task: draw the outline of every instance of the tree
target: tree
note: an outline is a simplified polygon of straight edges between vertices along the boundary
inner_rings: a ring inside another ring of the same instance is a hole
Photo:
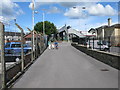
[[[54,34],[58,33],[57,32],[56,26],[52,23],[48,21],[44,21],[45,29],[45,34],[49,35]],[[38,22],[34,27],[34,29],[38,32],[44,33],[43,32],[43,22]]]

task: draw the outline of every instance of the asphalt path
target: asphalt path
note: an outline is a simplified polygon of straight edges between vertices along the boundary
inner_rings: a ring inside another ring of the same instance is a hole
[[[71,43],[69,43],[64,42],[59,44],[59,49],[57,50],[51,50],[47,49],[26,72],[22,77],[18,80],[17,81],[13,87],[14,88],[118,88],[118,70],[115,69],[85,54],[76,49],[69,44]]]

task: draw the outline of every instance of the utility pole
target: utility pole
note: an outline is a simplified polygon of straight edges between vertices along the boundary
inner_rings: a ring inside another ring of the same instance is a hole
[[[35,6],[33,5],[35,5],[35,1],[33,0],[32,1],[32,30],[34,30],[34,12],[35,14],[34,10]],[[35,49],[34,42],[34,33],[33,31],[32,38],[33,36],[32,40],[33,44],[32,42],[32,52],[33,50],[32,55],[32,61],[34,58],[34,53]]]
[[[23,48],[24,50],[23,43],[23,31],[24,31],[16,22],[15,24],[21,31],[21,62],[22,60],[21,66],[23,72],[24,70],[24,53]]]
[[[45,28],[44,17],[44,11],[43,13],[43,36],[45,36]]]
[[[6,86],[6,67],[5,60],[4,56],[5,58],[4,51],[4,27],[3,23],[0,22],[0,42],[1,56],[1,67],[2,73],[1,77],[2,81],[2,88],[3,90]]]
[[[45,16],[43,11],[43,36],[45,42],[45,26],[44,17]],[[44,50],[45,48],[45,43],[44,41]],[[44,10],[44,9],[43,8],[43,10]]]

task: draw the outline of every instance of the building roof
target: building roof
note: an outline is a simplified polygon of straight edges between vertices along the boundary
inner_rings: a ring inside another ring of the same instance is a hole
[[[119,28],[120,28],[120,24],[115,24],[110,27]]]
[[[104,26],[101,26],[95,29],[105,28],[108,28],[110,26],[106,25],[102,25]]]
[[[21,36],[21,32],[5,32],[5,36]],[[25,35],[25,34],[24,33],[24,35]]]
[[[112,27],[116,28],[120,28],[120,24],[115,24],[111,26],[105,25],[99,27],[94,29],[95,28],[91,28],[88,32],[96,32],[94,31],[102,28],[108,28]]]
[[[23,37],[26,38],[32,38],[32,36],[31,32],[27,34]],[[34,33],[34,37],[38,36],[36,35],[38,34]],[[39,35],[40,37],[40,34]]]
[[[28,34],[23,37],[26,38],[31,38],[32,36],[31,32],[30,34],[29,32]],[[36,34],[33,35],[36,37]]]
[[[66,31],[67,28],[65,24],[64,26],[59,29],[58,30],[59,33],[65,31]]]

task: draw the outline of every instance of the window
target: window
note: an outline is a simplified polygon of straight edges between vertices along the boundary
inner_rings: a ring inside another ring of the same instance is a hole
[[[21,44],[12,44],[11,48],[20,48],[21,46]]]
[[[9,48],[10,47],[10,43],[6,43],[5,48]]]

